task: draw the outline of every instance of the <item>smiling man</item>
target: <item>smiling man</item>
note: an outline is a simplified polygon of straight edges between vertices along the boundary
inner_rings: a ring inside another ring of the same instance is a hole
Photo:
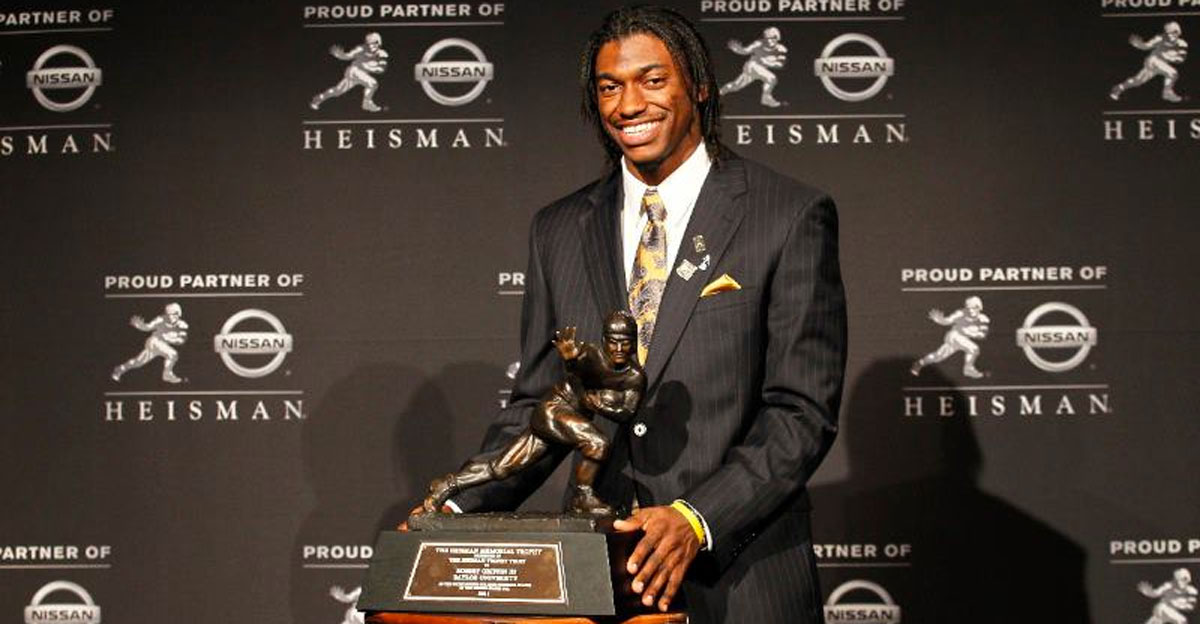
[[[691,622],[820,623],[821,604],[811,543],[806,483],[826,453],[836,432],[846,350],[845,302],[838,262],[836,212],[827,195],[729,152],[719,141],[719,94],[707,48],[690,22],[672,10],[652,6],[613,11],[590,37],[580,63],[584,115],[594,124],[612,166],[611,173],[541,210],[532,224],[522,324],[522,360],[510,403],[490,426],[475,462],[493,461],[528,427],[539,399],[564,375],[551,339],[557,327],[576,326],[581,339],[593,341],[602,336],[602,320],[611,310],[628,309],[638,322],[637,353],[648,383],[640,408],[628,422],[596,421],[612,445],[593,482],[597,496],[632,511],[616,528],[645,531],[628,565],[644,604],[667,610],[682,592]],[[456,494],[451,503],[466,512],[515,509],[553,470],[567,452],[558,448],[516,475]]]

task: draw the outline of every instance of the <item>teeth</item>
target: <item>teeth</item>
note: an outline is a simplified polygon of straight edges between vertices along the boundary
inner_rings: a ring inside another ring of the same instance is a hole
[[[628,136],[635,136],[643,134],[651,130],[658,122],[647,122],[631,126],[626,126],[621,129],[622,133]]]

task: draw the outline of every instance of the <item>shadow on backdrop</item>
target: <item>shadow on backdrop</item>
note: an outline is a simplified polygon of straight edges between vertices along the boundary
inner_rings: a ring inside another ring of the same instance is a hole
[[[379,520],[376,531],[392,530],[423,500],[433,479],[459,469],[478,452],[486,431],[495,419],[500,408],[499,399],[508,395],[498,391],[511,389],[512,380],[502,367],[480,362],[450,364],[418,388],[409,404],[396,420],[392,455],[393,477],[398,493],[396,501]],[[570,462],[565,462],[521,505],[520,510],[561,510],[560,501],[564,495]]]
[[[844,429],[840,443],[846,446],[850,477],[846,482],[813,488],[815,543],[912,543],[911,567],[885,573],[876,568],[824,568],[820,573],[825,594],[849,579],[871,579],[877,573],[895,581],[888,587],[902,609],[902,620],[917,622],[1089,622],[1084,580],[1085,552],[1078,544],[1016,507],[979,489],[984,460],[970,416],[939,417],[926,399],[925,417],[905,417],[900,387],[912,381],[909,358],[880,360],[867,367],[850,389],[843,414]],[[921,385],[953,387],[958,383],[931,367],[922,372]],[[954,389],[940,394],[961,394]]]
[[[333,596],[334,585],[351,594],[362,582],[366,570],[360,568],[304,568],[304,564],[362,565],[362,545],[373,545],[379,529],[395,514],[390,510],[405,506],[399,502],[415,497],[425,488],[426,472],[445,462],[453,445],[454,423],[451,404],[436,381],[427,381],[425,372],[399,364],[383,363],[360,367],[350,375],[334,383],[306,423],[302,434],[302,470],[313,497],[312,508],[301,524],[290,558],[292,574],[290,603],[294,622],[325,618],[335,622],[351,604]],[[340,559],[304,557],[305,546],[340,547],[347,555]],[[392,506],[382,518],[376,517],[381,506]],[[406,408],[399,407],[404,397],[412,397]]]

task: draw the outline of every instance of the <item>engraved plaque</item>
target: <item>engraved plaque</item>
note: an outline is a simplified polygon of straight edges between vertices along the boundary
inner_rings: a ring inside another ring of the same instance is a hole
[[[381,531],[357,608],[370,612],[515,614],[546,616],[610,616],[647,610],[629,588],[632,577],[624,570],[624,562],[638,540],[638,533],[613,533],[605,523],[597,519],[509,513],[486,515],[441,515],[419,522],[421,531]]]
[[[553,543],[431,541],[421,543],[411,569],[404,593],[404,600],[453,601],[542,604],[564,604],[568,602],[564,575],[561,544]]]

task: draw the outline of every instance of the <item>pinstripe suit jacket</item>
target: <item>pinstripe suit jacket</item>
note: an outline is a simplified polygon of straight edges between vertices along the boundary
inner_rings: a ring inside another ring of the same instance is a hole
[[[608,502],[628,507],[635,495],[642,506],[669,504],[675,498],[685,498],[704,516],[714,539],[714,551],[701,553],[690,569],[683,591],[693,622],[742,622],[791,624],[822,621],[808,523],[809,502],[805,486],[835,436],[846,351],[845,303],[837,254],[837,219],[833,203],[826,195],[755,163],[732,155],[714,165],[704,183],[676,260],[709,267],[686,279],[672,271],[665,290],[645,368],[650,386],[637,416],[630,424],[598,423],[613,440],[611,455],[596,482],[597,493]],[[522,363],[510,404],[489,428],[477,459],[487,459],[527,426],[532,407],[564,372],[550,339],[557,328],[575,325],[582,340],[599,343],[602,318],[612,310],[626,308],[619,217],[622,189],[618,171],[540,210],[532,225],[522,322]],[[466,511],[515,509],[550,473],[570,449],[562,449],[524,473],[461,493],[454,499]],[[700,298],[704,285],[726,273],[742,288]]]

